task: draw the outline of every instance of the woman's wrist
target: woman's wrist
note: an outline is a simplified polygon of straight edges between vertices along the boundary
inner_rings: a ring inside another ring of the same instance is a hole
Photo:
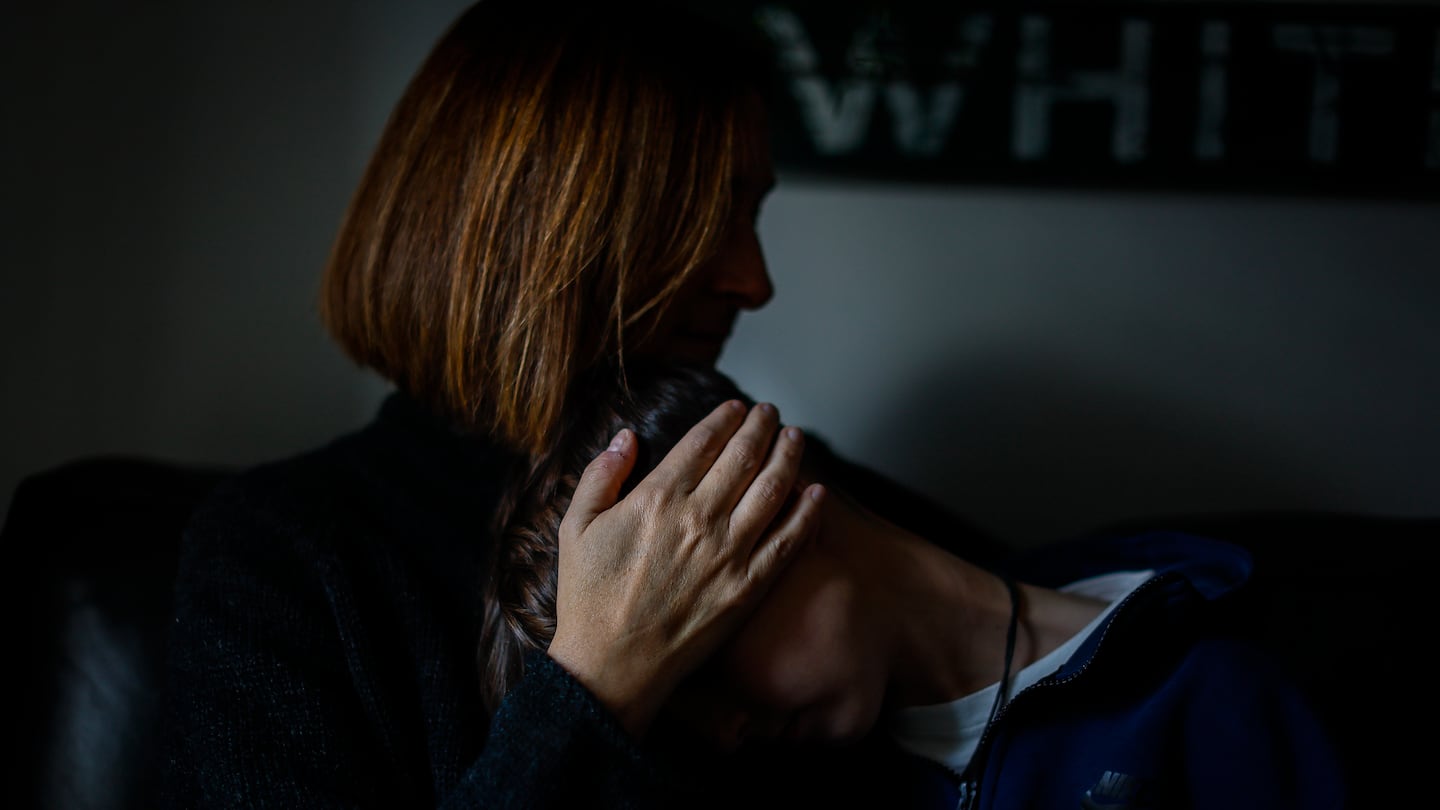
[[[650,667],[636,666],[637,660],[643,660],[644,656],[619,657],[594,655],[591,651],[570,645],[558,636],[547,650],[547,655],[592,693],[601,704],[614,715],[621,727],[637,741],[644,738],[670,691],[663,684],[664,679]]]

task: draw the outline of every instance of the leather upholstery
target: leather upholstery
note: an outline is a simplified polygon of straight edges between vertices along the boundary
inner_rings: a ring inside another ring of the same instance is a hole
[[[185,466],[138,458],[97,457],[84,459],[30,476],[16,488],[1,539],[7,559],[27,561],[12,569],[10,598],[17,604],[5,615],[18,618],[15,663],[24,663],[17,706],[18,772],[7,782],[8,806],[97,810],[154,807],[157,712],[173,580],[182,528],[193,506],[225,474],[223,470]]]

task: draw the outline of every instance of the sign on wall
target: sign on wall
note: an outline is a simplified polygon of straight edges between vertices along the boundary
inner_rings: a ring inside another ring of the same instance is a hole
[[[1434,197],[1440,189],[1440,5],[1245,3],[1082,3],[1017,4],[808,2],[750,2],[745,11],[772,48],[780,82],[773,117],[777,165],[786,171],[828,177],[870,177],[919,181],[1129,186]]]

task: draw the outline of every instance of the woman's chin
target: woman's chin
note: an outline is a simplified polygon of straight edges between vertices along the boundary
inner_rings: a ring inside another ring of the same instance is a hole
[[[712,366],[716,363],[724,348],[724,340],[720,338],[712,338],[696,336],[677,336],[667,349],[666,354],[669,358],[686,362]]]

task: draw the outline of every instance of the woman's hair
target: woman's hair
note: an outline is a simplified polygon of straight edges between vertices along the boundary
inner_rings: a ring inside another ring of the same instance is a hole
[[[504,446],[529,453],[543,453],[580,375],[598,364],[623,371],[624,348],[644,342],[681,286],[718,248],[733,220],[734,178],[765,150],[756,126],[769,84],[769,64],[752,36],[679,10],[680,3],[481,0],[460,17],[434,47],[394,109],[340,226],[323,278],[320,305],[324,324],[352,359],[375,370],[463,430],[487,434]]]
[[[627,368],[628,386],[596,389],[585,405],[567,413],[563,429],[551,452],[535,459],[527,473],[513,477],[496,513],[496,539],[484,577],[484,614],[478,651],[484,703],[491,712],[523,673],[523,657],[527,651],[546,650],[555,630],[559,527],[583,470],[623,427],[635,431],[639,456],[622,489],[621,497],[650,472],[689,429],[725,401],[736,398],[749,405],[754,402],[724,375],[714,369],[675,363],[645,362]],[[598,371],[595,376],[608,380],[613,378]]]

